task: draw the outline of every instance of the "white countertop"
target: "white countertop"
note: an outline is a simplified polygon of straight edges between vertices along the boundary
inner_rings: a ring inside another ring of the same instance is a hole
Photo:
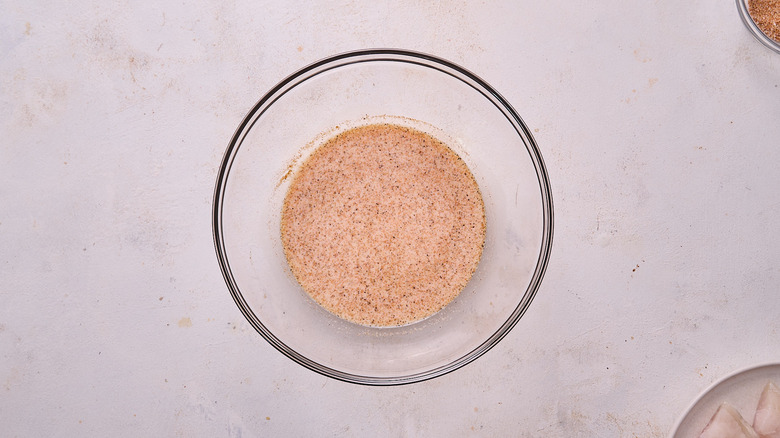
[[[780,360],[780,171],[780,56],[759,44],[743,26],[732,0],[628,2],[622,1],[404,2],[309,2],[293,6],[269,2],[165,2],[136,7],[123,2],[6,2],[0,9],[0,392],[2,436],[373,436],[664,437],[689,403],[711,383],[740,367]],[[380,388],[351,385],[315,374],[281,355],[252,329],[231,299],[216,261],[211,234],[211,206],[217,168],[228,141],[243,116],[274,83],[307,64],[339,52],[368,47],[396,47],[432,53],[462,65],[488,81],[512,103],[532,131],[546,161],[556,204],[553,256],[535,301],[509,336],[480,359],[444,377],[408,386]]]

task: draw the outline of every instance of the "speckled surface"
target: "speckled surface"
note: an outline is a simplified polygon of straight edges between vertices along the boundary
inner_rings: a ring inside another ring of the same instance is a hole
[[[315,301],[338,316],[358,324],[389,327],[404,325],[427,318],[447,305],[465,288],[479,263],[485,241],[485,206],[476,181],[465,163],[447,145],[425,133],[400,126],[385,124],[356,128],[340,134],[318,148],[297,172],[285,198],[281,221],[281,238],[290,270],[303,288]]]
[[[741,23],[733,1],[577,2],[554,0],[543,2],[302,2],[296,6],[265,2],[167,2],[138,5],[122,2],[0,2],[0,417],[4,436],[390,436],[663,437],[692,400],[712,382],[738,368],[780,359],[780,231],[780,147],[780,57],[756,42]],[[246,323],[226,290],[213,252],[210,211],[216,171],[227,142],[244,114],[266,90],[295,69],[334,53],[365,47],[397,47],[429,52],[466,66],[492,84],[515,106],[533,132],[547,163],[555,201],[555,239],[551,263],[535,301],[512,333],[478,361],[439,379],[403,387],[370,388],[330,380],[300,367],[273,349]]]

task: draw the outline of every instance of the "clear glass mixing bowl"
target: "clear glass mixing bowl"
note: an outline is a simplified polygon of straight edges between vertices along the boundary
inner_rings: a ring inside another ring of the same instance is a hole
[[[218,173],[213,209],[213,232],[218,261],[233,299],[250,324],[276,349],[304,367],[339,380],[368,385],[394,385],[416,382],[443,375],[475,360],[504,338],[528,309],[541,283],[551,251],[553,228],[553,206],[547,173],[539,150],[529,130],[509,103],[482,79],[458,65],[427,54],[398,50],[364,50],[336,55],[314,63],[289,76],[264,95],[243,120],[228,145]],[[485,201],[487,232],[483,255],[475,275],[460,295],[442,310],[427,319],[402,327],[378,328],[354,324],[328,313],[304,292],[291,273],[282,249],[280,227],[282,202],[296,169],[311,151],[334,134],[351,127],[384,121],[415,127],[444,141],[465,161],[476,178]]]

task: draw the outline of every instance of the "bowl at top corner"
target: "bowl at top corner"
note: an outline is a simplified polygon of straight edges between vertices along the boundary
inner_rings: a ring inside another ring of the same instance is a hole
[[[780,42],[774,40],[765,34],[752,18],[749,11],[749,4],[750,0],[736,0],[737,7],[742,21],[745,26],[756,39],[764,45],[775,52],[780,54]]]
[[[464,68],[435,56],[402,50],[378,49],[350,52],[323,59],[293,73],[267,92],[240,123],[226,150],[217,177],[213,209],[213,232],[218,261],[227,285],[238,308],[258,333],[281,353],[310,370],[342,381],[370,385],[396,385],[422,381],[451,372],[477,359],[507,335],[529,307],[541,283],[551,251],[553,228],[553,209],[549,180],[540,152],[526,125],[507,101],[487,83]],[[283,251],[280,228],[283,200],[296,171],[311,151],[332,136],[347,129],[377,122],[398,124],[421,130],[443,141],[465,161],[478,183],[485,204],[486,234],[482,257],[473,277],[459,295],[439,312],[418,322],[398,327],[370,327],[349,322],[326,311],[305,293],[291,273]]]

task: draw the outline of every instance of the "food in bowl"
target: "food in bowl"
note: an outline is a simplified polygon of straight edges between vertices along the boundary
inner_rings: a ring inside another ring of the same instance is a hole
[[[762,438],[780,438],[780,389],[773,382],[769,382],[764,388],[760,397],[754,417],[753,427],[757,433]]]
[[[780,0],[736,0],[738,11],[743,23],[756,39],[768,48],[780,54]]]
[[[768,37],[776,42],[780,43],[780,0],[748,0],[748,8],[750,16],[762,32]]]
[[[463,290],[477,268],[485,241],[486,227],[485,206],[476,180],[462,159],[444,143],[428,134],[409,127],[384,123],[352,128],[333,137],[317,148],[296,173],[286,195],[282,208],[281,233],[284,252],[292,272],[301,286],[318,304],[339,317],[358,324],[379,327],[401,326],[425,319],[443,308]]]
[[[735,408],[726,402],[720,405],[710,421],[698,437],[700,438],[759,438],[756,433],[750,425]]]
[[[702,432],[699,438],[760,438],[750,425],[734,407],[727,403],[723,403],[717,410],[710,421]]]
[[[757,404],[752,426],[748,423],[737,409],[727,402],[722,402],[702,432],[699,438],[738,438],[742,437],[751,438],[780,438],[780,389],[771,381],[765,385]]]

